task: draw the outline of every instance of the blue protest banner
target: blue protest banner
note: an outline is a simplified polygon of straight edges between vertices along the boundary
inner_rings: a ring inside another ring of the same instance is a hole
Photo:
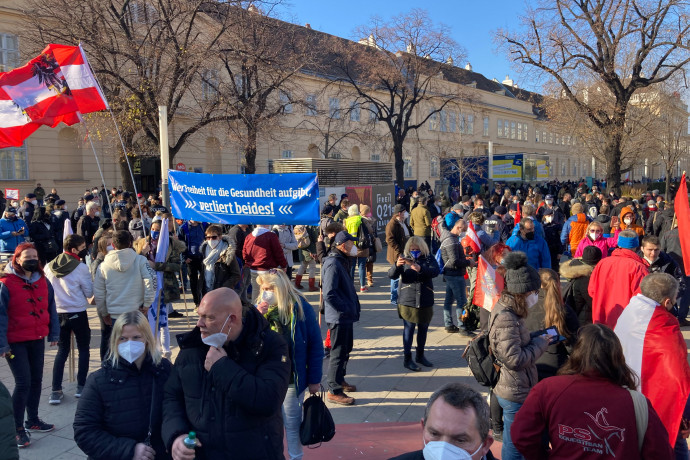
[[[193,173],[168,170],[171,209],[174,216],[180,219],[214,223],[235,224],[288,224],[319,225],[319,191],[317,175],[313,173],[233,175]]]

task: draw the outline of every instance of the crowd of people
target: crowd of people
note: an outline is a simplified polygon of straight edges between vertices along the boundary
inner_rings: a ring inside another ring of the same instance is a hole
[[[74,439],[89,458],[223,458],[230,452],[242,459],[282,458],[284,436],[290,460],[303,458],[299,432],[305,393],[318,394],[323,379],[330,403],[353,406],[356,387],[345,380],[364,296],[374,284],[374,263],[387,263],[391,304],[402,321],[402,365],[412,373],[435,366],[425,347],[435,303],[442,299],[445,332],[487,337],[498,373],[487,403],[474,391],[460,385],[441,389],[431,397],[423,422],[425,448],[401,458],[493,458],[489,450],[493,440],[502,441],[502,458],[594,458],[602,454],[618,458],[688,458],[690,372],[680,326],[686,326],[690,301],[672,198],[652,191],[636,198],[605,193],[599,184],[549,182],[537,186],[498,184],[469,196],[456,188],[436,194],[427,183],[414,190],[400,190],[385,231],[380,233],[370,207],[333,194],[322,204],[319,225],[225,225],[176,219],[155,195],[130,194],[120,188],[87,190],[71,214],[55,189],[47,195],[39,185],[23,199],[6,202],[0,225],[0,252],[9,256],[0,281],[0,355],[6,358],[15,380],[12,403],[17,448],[31,445],[30,432],[49,432],[55,427],[38,417],[46,341],[57,348],[49,404],[59,405],[64,397],[62,383],[72,335],[76,338],[78,361]],[[189,292],[199,318],[194,329],[177,337],[179,353],[173,366],[168,320],[184,315],[172,309],[174,301]],[[100,324],[100,369],[88,376],[91,335],[88,306],[95,305]],[[491,268],[494,303],[476,302],[488,287],[484,267]],[[446,422],[457,415],[470,419],[469,434]],[[302,291],[321,291],[320,305],[309,305]],[[322,338],[316,315],[323,314],[328,333]],[[186,446],[193,431],[197,448]],[[434,289],[445,282],[441,297]]]

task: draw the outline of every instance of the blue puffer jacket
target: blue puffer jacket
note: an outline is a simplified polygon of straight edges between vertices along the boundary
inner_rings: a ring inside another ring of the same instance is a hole
[[[0,221],[0,252],[8,252],[13,253],[18,245],[24,242],[25,238],[29,236],[29,229],[24,220],[20,219],[19,218],[13,221],[3,218]],[[20,236],[14,236],[10,233],[19,231],[22,227],[25,229],[24,234]]]
[[[521,251],[526,253],[528,258],[528,264],[535,269],[547,268],[551,268],[550,252],[545,239],[535,235],[535,240],[526,240],[518,235],[513,235],[506,241],[506,245],[510,247],[512,251]]]
[[[291,353],[294,371],[293,376],[298,395],[307,388],[307,385],[320,383],[322,378],[322,368],[324,353],[321,334],[314,308],[307,302],[302,299],[302,307],[304,314],[303,320],[297,320],[296,315],[292,315],[292,323],[291,327],[292,339],[292,343],[288,344],[291,348]]]
[[[360,304],[354,287],[354,283],[349,274],[349,264],[345,256],[339,250],[335,249],[324,259],[321,272],[322,276],[322,285],[325,314],[325,319],[328,324],[350,324],[359,321],[360,311]]]

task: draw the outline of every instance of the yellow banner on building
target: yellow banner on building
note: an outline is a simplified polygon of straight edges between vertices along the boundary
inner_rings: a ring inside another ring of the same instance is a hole
[[[546,179],[550,178],[549,177],[550,170],[546,160],[536,160],[537,172],[537,180]]]
[[[497,155],[493,157],[492,172],[493,179],[501,179],[522,180],[523,172],[523,156],[521,155]]]

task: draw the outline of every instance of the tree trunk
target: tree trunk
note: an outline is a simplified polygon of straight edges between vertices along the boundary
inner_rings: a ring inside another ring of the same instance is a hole
[[[256,129],[252,127],[247,127],[247,133],[246,142],[244,152],[246,164],[245,167],[245,174],[256,174],[256,164],[257,144],[257,140],[258,134]]]
[[[119,161],[121,176],[123,190],[130,191],[134,191],[134,185],[132,177],[124,153],[120,153],[119,157]],[[109,187],[115,186],[120,184],[105,184]],[[130,162],[134,162],[132,158],[130,158]]]
[[[670,161],[666,168],[665,189],[664,193],[665,201],[669,203],[672,199],[670,187],[671,183],[671,175],[673,167],[671,162],[670,164]]]
[[[404,175],[403,146],[401,142],[394,142],[394,154],[395,176],[395,180],[399,188],[405,189],[404,180],[405,182]]]
[[[603,154],[606,159],[607,167],[606,175],[607,187],[607,192],[612,191],[618,196],[620,196],[621,190],[621,139],[620,130],[615,130],[615,128],[613,133],[604,133],[604,141],[605,145]]]

